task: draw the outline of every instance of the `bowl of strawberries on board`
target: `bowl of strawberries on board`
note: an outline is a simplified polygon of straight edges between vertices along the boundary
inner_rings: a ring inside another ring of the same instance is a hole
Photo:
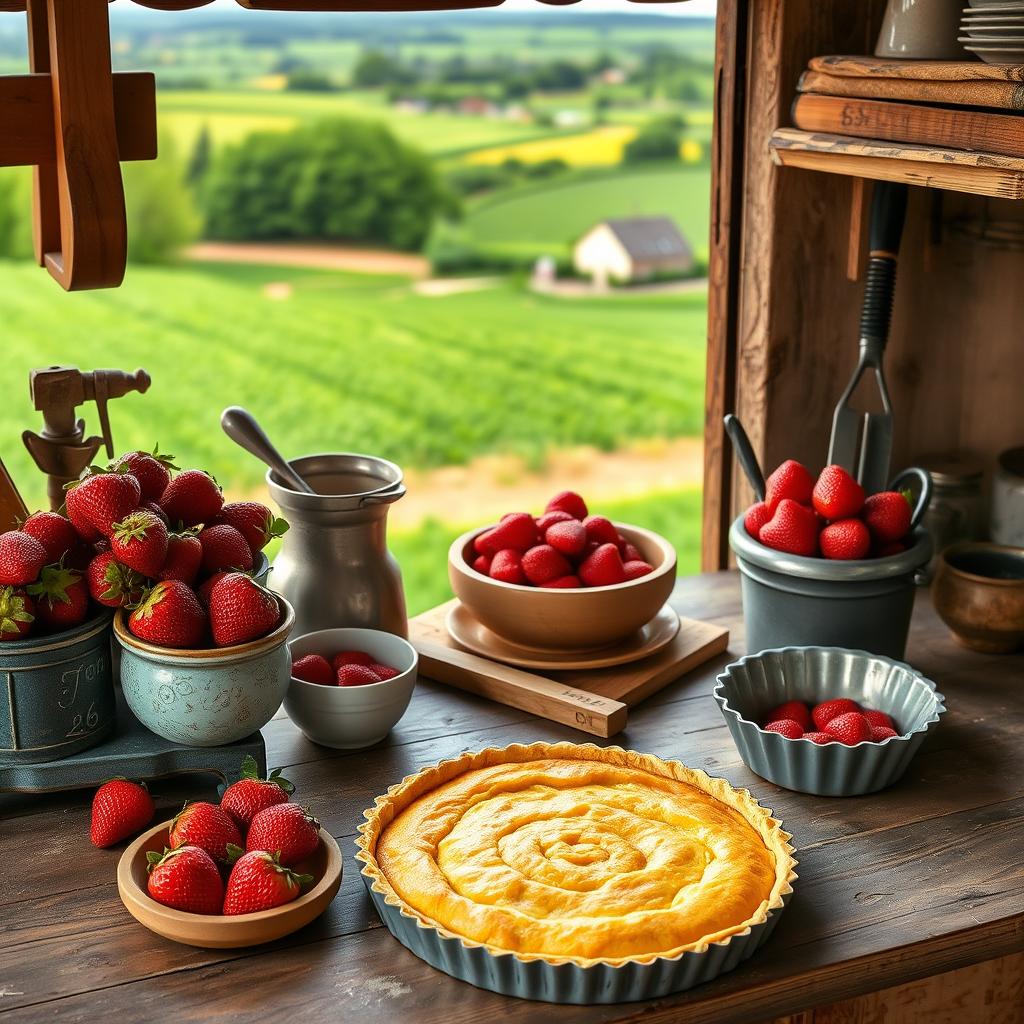
[[[931,538],[918,524],[927,507],[933,485],[925,470],[913,468],[900,473],[889,490],[869,495],[849,472],[837,465],[826,466],[817,477],[795,459],[783,462],[767,479],[764,500],[756,502],[730,526],[729,541],[740,568],[747,647],[752,652],[789,646],[825,646],[857,649],[898,659],[903,658],[913,604],[917,574],[927,565],[932,553]]]

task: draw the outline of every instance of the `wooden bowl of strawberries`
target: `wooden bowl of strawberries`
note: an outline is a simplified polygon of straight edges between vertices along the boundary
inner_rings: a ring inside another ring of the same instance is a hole
[[[597,651],[623,641],[652,620],[667,602],[675,583],[677,562],[674,548],[666,539],[641,527],[612,522],[603,516],[591,514],[580,495],[567,491],[554,496],[539,517],[524,513],[508,513],[499,523],[465,533],[454,541],[449,550],[449,578],[457,598],[474,617],[493,633],[520,646],[544,651],[571,652]]]

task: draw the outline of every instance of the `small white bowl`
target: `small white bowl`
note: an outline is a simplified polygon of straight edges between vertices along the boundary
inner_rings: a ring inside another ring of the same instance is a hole
[[[285,711],[298,728],[313,742],[336,749],[356,749],[370,746],[382,740],[405,713],[415,687],[418,664],[417,651],[404,639],[388,632],[364,628],[334,628],[301,635],[289,644],[293,662],[309,654],[319,654],[330,660],[342,650],[359,650],[368,653],[378,662],[399,670],[399,675],[389,680],[350,687],[316,684],[292,677],[284,702]]]

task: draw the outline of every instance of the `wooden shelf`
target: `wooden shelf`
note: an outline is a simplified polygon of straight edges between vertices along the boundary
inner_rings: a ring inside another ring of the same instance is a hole
[[[784,128],[773,131],[769,144],[773,160],[776,164],[851,176],[899,182],[985,196],[1018,200],[1024,199],[1024,159],[976,152],[870,140]]]

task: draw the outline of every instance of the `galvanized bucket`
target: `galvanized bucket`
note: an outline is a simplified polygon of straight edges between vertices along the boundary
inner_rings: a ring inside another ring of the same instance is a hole
[[[5,692],[0,697],[0,762],[36,763],[64,758],[97,745],[111,733],[115,723],[115,704],[111,658],[111,610],[105,610],[79,626],[58,634],[0,644],[0,678]]]

